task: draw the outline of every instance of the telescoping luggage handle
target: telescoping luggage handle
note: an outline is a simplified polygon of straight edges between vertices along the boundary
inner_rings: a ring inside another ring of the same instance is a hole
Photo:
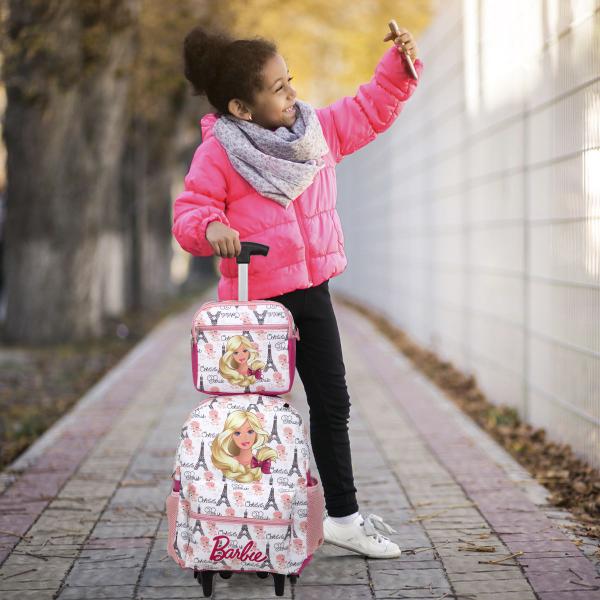
[[[235,258],[238,265],[238,300],[243,301],[248,301],[248,266],[252,255],[259,254],[265,256],[268,254],[269,246],[254,242],[241,242],[241,253]]]

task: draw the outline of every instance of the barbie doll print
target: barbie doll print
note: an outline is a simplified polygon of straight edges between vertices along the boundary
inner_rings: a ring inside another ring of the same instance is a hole
[[[226,350],[219,362],[219,372],[225,380],[234,385],[245,387],[253,384],[262,379],[262,371],[266,363],[261,361],[258,350],[257,345],[242,335],[235,335],[228,339],[226,346]]]
[[[278,457],[277,451],[267,445],[269,435],[253,412],[244,410],[235,410],[228,415],[223,426],[223,430],[216,436],[211,445],[211,456],[214,466],[221,470],[227,478],[244,483],[261,480],[263,473],[270,474],[271,462]]]

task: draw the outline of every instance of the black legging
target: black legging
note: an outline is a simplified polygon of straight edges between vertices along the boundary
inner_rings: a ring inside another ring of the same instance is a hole
[[[348,424],[350,413],[350,400],[346,385],[341,343],[336,319],[329,294],[328,280],[317,286],[297,290],[267,299],[282,303],[291,311],[300,334],[296,352],[296,366],[305,390],[309,408],[311,443],[314,456],[323,487],[327,512],[331,517],[342,517],[358,511],[352,468]]]

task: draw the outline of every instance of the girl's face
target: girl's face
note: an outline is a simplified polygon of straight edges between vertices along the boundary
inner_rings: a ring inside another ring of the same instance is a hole
[[[280,127],[292,127],[297,117],[297,107],[293,107],[297,95],[296,91],[290,84],[291,78],[285,62],[281,55],[276,54],[267,61],[262,71],[263,81],[263,89],[255,95],[254,104],[248,106],[249,111],[242,108],[236,101],[232,100],[230,104],[230,109],[236,116],[248,120],[252,114],[252,122],[267,128],[274,130]]]
[[[233,352],[233,356],[237,363],[241,365],[247,362],[249,355],[249,351],[243,344],[239,344],[241,345]]]
[[[256,433],[249,424],[247,420],[240,428],[235,431],[233,435],[233,439],[236,445],[241,449],[250,449],[256,440]]]

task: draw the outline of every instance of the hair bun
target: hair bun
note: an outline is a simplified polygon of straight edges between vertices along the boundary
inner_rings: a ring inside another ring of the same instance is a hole
[[[213,85],[219,72],[219,62],[224,53],[233,41],[225,33],[208,33],[204,28],[197,26],[186,35],[183,46],[184,58],[184,75],[193,86],[196,95],[206,94],[206,89]]]

